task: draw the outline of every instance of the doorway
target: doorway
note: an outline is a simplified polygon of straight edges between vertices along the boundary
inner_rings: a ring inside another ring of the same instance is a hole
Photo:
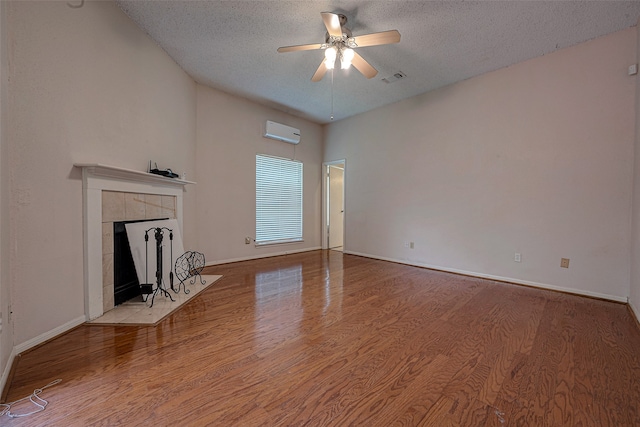
[[[343,251],[344,246],[345,224],[345,160],[325,163],[325,210],[324,215],[325,219],[324,223],[325,237],[323,240],[323,247],[334,250]]]

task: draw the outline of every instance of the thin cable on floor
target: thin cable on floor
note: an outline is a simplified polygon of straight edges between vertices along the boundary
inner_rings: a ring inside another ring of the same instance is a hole
[[[39,396],[43,391],[45,389],[58,384],[63,380],[57,379],[42,387],[33,391],[31,395],[15,401],[7,403],[0,403],[0,417],[6,415],[11,418],[16,418],[29,416],[42,411],[46,408],[49,402]],[[11,411],[12,406],[28,400],[39,408],[29,413],[18,414]]]
[[[502,424],[506,423],[505,422],[505,418],[504,417],[505,413],[501,411],[497,408],[493,406],[489,405],[490,408],[494,409],[494,412],[497,417],[498,417],[498,421]]]

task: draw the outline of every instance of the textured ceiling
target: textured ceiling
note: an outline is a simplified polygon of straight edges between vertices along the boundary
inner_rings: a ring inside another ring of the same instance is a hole
[[[320,13],[326,11],[345,14],[354,36],[396,28],[403,35],[399,44],[359,48],[358,52],[380,72],[369,81],[355,70],[335,70],[333,78],[333,108],[335,121],[541,55],[636,25],[640,12],[640,1],[339,1],[134,1],[116,1],[124,12],[158,43],[197,82],[321,123],[329,123],[332,109],[331,72],[318,84],[310,80],[323,57],[323,51],[275,52],[279,46],[324,42],[325,29]],[[401,70],[408,77],[390,84],[381,80]]]

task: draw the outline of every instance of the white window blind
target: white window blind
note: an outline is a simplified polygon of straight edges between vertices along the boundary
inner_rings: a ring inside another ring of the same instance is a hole
[[[256,245],[302,241],[302,216],[303,164],[298,161],[256,154]]]

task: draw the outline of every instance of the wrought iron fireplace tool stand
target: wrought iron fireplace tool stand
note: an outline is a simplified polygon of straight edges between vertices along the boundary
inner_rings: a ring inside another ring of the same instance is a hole
[[[169,236],[171,244],[171,260],[169,276],[171,289],[173,286],[173,271],[170,269],[173,262],[173,256],[172,252],[173,246],[173,234],[172,230],[166,227],[153,227],[145,231],[145,257],[146,267],[145,278],[147,283],[141,285],[141,293],[148,295],[144,300],[146,303],[149,294],[152,294],[152,298],[150,307],[153,307],[155,296],[160,293],[169,298],[173,303],[175,301],[165,287],[163,283],[163,252],[162,243],[164,235],[164,230],[169,231]],[[154,234],[156,242],[156,287],[154,291],[152,291],[152,284],[148,283],[148,249],[149,231],[154,230]]]

